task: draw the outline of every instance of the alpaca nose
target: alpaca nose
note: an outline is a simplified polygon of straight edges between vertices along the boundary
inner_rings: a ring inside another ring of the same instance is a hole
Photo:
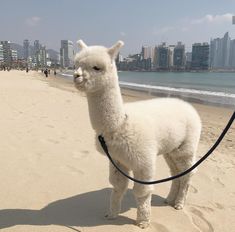
[[[81,76],[75,71],[73,76],[74,76],[75,79]]]
[[[78,68],[74,73],[74,75],[73,75],[75,79],[81,76],[82,76],[82,72],[81,68]]]

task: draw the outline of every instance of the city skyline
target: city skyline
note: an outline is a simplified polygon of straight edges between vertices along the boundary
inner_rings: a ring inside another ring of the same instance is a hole
[[[192,48],[190,52],[185,50],[185,44],[181,41],[176,44],[171,44],[169,45],[164,42],[153,47],[149,46],[142,46],[139,53],[131,54],[125,58],[119,53],[117,60],[118,69],[125,70],[153,71],[160,70],[177,70],[179,71],[193,69],[201,70],[216,69],[235,69],[235,64],[234,60],[235,54],[235,39],[231,38],[227,31],[222,38],[211,39],[210,43],[206,42],[200,43],[196,41],[192,44]],[[35,40],[32,47],[30,40],[24,39],[23,45],[12,44],[8,41],[0,41],[0,62],[7,64],[16,64],[18,59],[27,63],[29,67],[44,67],[54,65],[60,65],[61,68],[73,68],[73,59],[75,54],[74,49],[73,42],[69,40],[61,40],[60,52],[53,51],[52,49],[47,49],[45,45],[40,44],[40,40]]]
[[[10,0],[0,4],[3,11],[1,11],[0,20],[7,25],[2,31],[0,40],[9,40],[16,43],[21,44],[23,40],[28,39],[32,41],[38,39],[48,47],[59,51],[60,47],[60,40],[71,40],[75,44],[80,37],[88,44],[101,44],[106,46],[110,46],[120,39],[124,41],[125,45],[121,51],[124,56],[138,52],[138,49],[143,45],[154,46],[163,42],[167,42],[167,44],[176,44],[178,40],[183,42],[186,46],[186,51],[189,50],[194,42],[209,42],[211,38],[221,37],[224,32],[228,31],[231,37],[235,37],[235,29],[232,23],[232,17],[235,13],[230,10],[235,8],[235,2],[230,0],[225,3],[218,0],[212,1],[196,1],[198,2],[182,0],[180,4],[169,0],[163,2],[156,0],[143,1],[135,0],[123,1],[125,0],[111,2],[106,0],[102,0],[98,2],[89,0],[87,1],[63,0],[58,4],[54,1],[49,1],[41,0],[40,2],[35,0],[30,1],[24,0],[20,1]]]

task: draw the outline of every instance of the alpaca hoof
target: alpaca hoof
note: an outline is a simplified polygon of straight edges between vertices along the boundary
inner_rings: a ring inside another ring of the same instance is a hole
[[[142,229],[144,229],[148,227],[149,227],[150,223],[149,221],[139,221],[141,222],[137,222],[136,225]]]
[[[110,220],[115,220],[117,217],[117,215],[107,214],[106,216],[105,214],[105,219]]]
[[[174,205],[174,208],[177,210],[182,210],[183,208],[183,204],[182,203],[178,203]]]

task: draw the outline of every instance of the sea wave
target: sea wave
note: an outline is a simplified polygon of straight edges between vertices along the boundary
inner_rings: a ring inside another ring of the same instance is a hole
[[[201,90],[191,89],[181,88],[177,88],[162,86],[157,86],[142,84],[133,83],[120,81],[121,82],[119,82],[122,87],[126,87],[138,89],[142,89],[148,91],[156,92],[158,91],[171,92],[180,94],[185,93],[190,94],[194,94],[203,95],[220,97],[233,98],[235,99],[235,94],[222,92],[218,92]]]
[[[135,90],[144,91],[150,94],[151,95],[157,95],[162,94],[164,95],[177,97],[191,101],[202,102],[210,104],[221,105],[234,108],[235,104],[235,94],[223,92],[207,90],[202,90],[190,88],[182,88],[163,86],[159,86],[144,84],[133,83],[131,82],[119,81],[120,87]],[[67,73],[59,73],[61,76],[67,79],[73,80],[73,76],[70,71]]]
[[[72,74],[62,73],[58,73],[61,75],[67,77],[71,77],[72,79],[73,75]]]

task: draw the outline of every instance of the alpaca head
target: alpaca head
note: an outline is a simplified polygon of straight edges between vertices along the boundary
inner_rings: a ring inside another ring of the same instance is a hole
[[[106,48],[102,46],[87,46],[82,40],[78,40],[78,44],[81,49],[81,51],[75,55],[75,66],[74,79],[75,87],[79,90],[88,93],[93,93],[98,91],[102,91],[105,88],[111,88],[115,86],[118,82],[116,71],[115,59],[120,49],[124,44],[122,41],[119,41],[114,45],[110,48]]]

